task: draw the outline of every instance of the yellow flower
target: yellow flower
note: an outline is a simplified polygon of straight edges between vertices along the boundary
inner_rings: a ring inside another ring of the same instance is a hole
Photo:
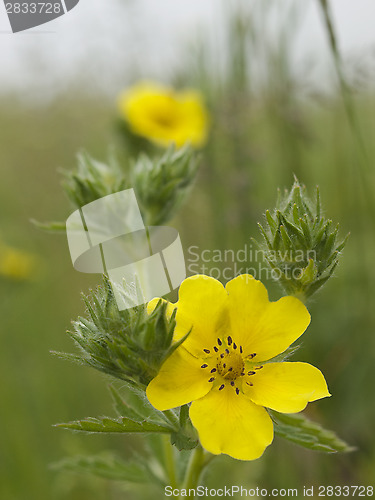
[[[35,257],[23,251],[19,250],[0,244],[0,276],[19,281],[29,279],[33,273],[35,266]]]
[[[159,373],[147,386],[147,396],[152,405],[161,411],[192,402],[190,409],[190,418],[199,435],[202,446],[213,454],[224,453],[241,460],[251,460],[260,457],[273,439],[273,423],[265,407],[284,413],[295,413],[304,409],[307,403],[330,395],[323,374],[310,364],[299,362],[267,362],[283,352],[305,331],[310,321],[310,315],[301,301],[291,296],[284,297],[276,302],[270,302],[264,285],[249,275],[242,275],[228,282],[225,289],[219,281],[206,276],[199,275],[187,279],[181,284],[178,303],[168,305],[168,315],[177,307],[174,340],[178,340],[192,327],[190,335],[163,364]],[[148,310],[152,311],[157,304],[158,298],[149,303]]]
[[[145,137],[151,141],[165,147],[173,143],[179,148],[188,142],[194,147],[201,147],[205,142],[207,137],[208,121],[208,115],[201,96],[196,90],[186,90],[178,92],[170,88],[150,82],[142,82],[125,91],[120,95],[119,102],[120,111],[134,133]]]

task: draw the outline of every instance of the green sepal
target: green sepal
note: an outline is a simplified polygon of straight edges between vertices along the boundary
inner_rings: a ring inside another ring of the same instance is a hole
[[[172,445],[176,446],[179,451],[184,450],[190,450],[196,448],[199,442],[198,439],[195,439],[181,432],[175,432],[171,434],[171,441]]]
[[[179,418],[179,429],[171,435],[171,443],[177,447],[179,451],[184,450],[189,450],[193,449],[197,446],[199,442],[197,432],[193,426],[189,417],[189,407],[187,404],[180,407]]]
[[[284,414],[276,412],[272,410],[268,410],[271,417],[274,422],[274,430],[276,435],[291,442],[308,449],[329,453],[340,452],[350,452],[356,449],[346,443],[342,439],[338,438],[334,432],[326,430],[320,425],[308,419],[303,414]]]

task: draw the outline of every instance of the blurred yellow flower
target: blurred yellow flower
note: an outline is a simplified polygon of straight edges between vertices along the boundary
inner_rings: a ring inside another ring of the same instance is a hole
[[[0,243],[0,276],[17,281],[28,280],[32,275],[35,268],[35,257],[29,253],[9,247]]]
[[[120,94],[119,103],[120,112],[129,125],[132,132],[144,137],[157,144],[166,147],[174,143],[178,148],[189,142],[194,147],[201,147],[207,139],[208,125],[208,114],[204,105],[202,97],[199,92],[192,90],[176,91],[170,88],[151,82],[141,82]]]
[[[330,395],[323,374],[310,364],[299,362],[272,362],[272,358],[283,352],[305,331],[310,321],[310,315],[301,301],[291,296],[284,297],[276,302],[270,302],[264,285],[249,275],[242,275],[227,283],[226,288],[218,281],[209,277],[200,275],[186,279],[180,287],[179,298],[177,304],[168,304],[168,315],[177,307],[174,340],[179,340],[192,327],[190,335],[163,364],[159,373],[147,386],[147,396],[153,406],[162,411],[192,402],[190,409],[190,418],[199,435],[202,446],[213,454],[225,453],[237,459],[248,460],[259,458],[273,439],[273,423],[265,407],[284,413],[295,413],[304,409],[307,403]],[[159,299],[153,299],[148,306],[149,313],[154,309]]]

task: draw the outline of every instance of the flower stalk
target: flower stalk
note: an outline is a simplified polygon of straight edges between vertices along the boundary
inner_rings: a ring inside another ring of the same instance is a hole
[[[205,465],[205,461],[204,452],[203,448],[199,445],[192,452],[189,463],[187,468],[185,477],[183,485],[183,489],[187,489],[187,493],[190,489],[194,489],[199,485],[199,480],[203,471]]]

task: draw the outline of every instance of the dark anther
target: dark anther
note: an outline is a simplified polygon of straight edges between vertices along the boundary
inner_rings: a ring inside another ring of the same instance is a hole
[[[212,382],[216,379],[213,377],[212,377],[207,381]]]
[[[258,370],[263,368],[263,365],[256,367],[253,369]]]
[[[208,349],[203,349],[204,352],[208,354],[210,354],[210,350]]]
[[[200,367],[202,368],[206,368],[209,366],[206,364],[204,364]]]
[[[238,396],[240,392],[239,389],[240,388],[236,388],[236,393]]]
[[[226,368],[226,364],[224,362],[223,367],[224,368]]]
[[[229,354],[229,350],[227,349],[225,349],[225,351],[228,355]]]
[[[211,370],[211,374],[212,373],[216,372],[216,368],[214,368]]]
[[[236,382],[232,381],[230,383],[232,387],[236,384],[234,383]]]
[[[217,354],[218,350],[218,349],[215,345],[214,347],[214,350]]]
[[[252,359],[256,356],[256,353],[253,353],[248,356]]]
[[[228,370],[229,372],[233,370],[233,367],[230,367]]]
[[[219,346],[223,345],[222,344],[222,342],[218,337],[217,341]]]
[[[222,353],[220,356],[221,359],[224,358],[224,354]]]
[[[252,386],[253,386],[253,384],[249,382],[246,382],[247,385]]]
[[[228,345],[231,345],[232,341],[232,339],[229,335],[227,339],[228,341]]]
[[[254,375],[257,373],[254,371],[250,371],[246,374],[250,376],[250,375]]]
[[[237,346],[234,342],[233,345],[233,349],[237,349]]]
[[[222,384],[219,389],[220,390],[222,390],[225,386],[226,385]]]
[[[240,346],[240,352],[242,355],[243,351],[242,346]]]

